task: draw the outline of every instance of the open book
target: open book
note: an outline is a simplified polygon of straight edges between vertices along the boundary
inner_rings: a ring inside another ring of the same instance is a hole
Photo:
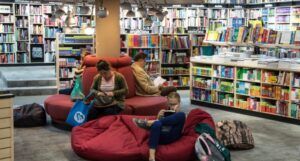
[[[153,81],[155,86],[157,86],[162,85],[165,81],[166,83],[166,79],[164,79],[160,76],[158,76],[158,77],[153,80],[155,81]]]

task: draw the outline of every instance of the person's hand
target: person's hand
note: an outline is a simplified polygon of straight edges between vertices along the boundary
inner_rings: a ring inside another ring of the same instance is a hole
[[[106,92],[106,95],[109,96],[113,97],[114,95],[114,93],[112,92]]]
[[[88,104],[90,104],[91,100],[90,102],[87,98],[86,100],[83,100],[83,103],[87,105]]]
[[[163,89],[163,85],[161,83],[158,87],[159,90],[161,91]]]
[[[164,114],[165,110],[160,110],[157,116],[158,119],[164,116]]]
[[[106,95],[102,92],[97,92],[97,96],[104,96]]]

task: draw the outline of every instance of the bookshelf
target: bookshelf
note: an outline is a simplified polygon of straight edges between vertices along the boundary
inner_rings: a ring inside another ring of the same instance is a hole
[[[14,37],[15,31],[14,12],[14,5],[10,3],[0,3],[2,9],[0,13],[0,64],[15,63],[16,59],[15,50],[15,41]]]
[[[270,67],[260,64],[255,60],[249,60],[246,62],[237,62],[227,61],[223,58],[218,58],[204,59],[193,57],[191,61],[190,75],[191,79],[191,94],[190,98],[193,104],[197,104],[206,103],[206,105],[221,105],[226,110],[237,109],[241,112],[247,112],[251,111],[253,114],[262,113],[267,117],[279,116],[279,118],[284,118],[299,123],[300,117],[300,105],[299,107],[300,91],[299,87],[300,74],[299,69],[286,69],[274,67]]]
[[[55,43],[56,47],[56,52],[55,50],[56,58],[57,83],[59,87],[59,89],[62,89],[71,87],[73,78],[75,73],[75,70],[81,62],[81,55],[85,48],[86,49],[91,50],[91,53],[94,53],[94,47],[93,49],[94,43],[94,35],[80,34],[67,34],[61,33],[56,35]]]
[[[174,86],[178,88],[179,89],[188,89],[189,83],[189,77],[190,76],[186,75],[189,68],[189,59],[191,55],[190,35],[188,34],[161,34],[161,76],[167,80],[167,82],[163,85],[170,86]]]

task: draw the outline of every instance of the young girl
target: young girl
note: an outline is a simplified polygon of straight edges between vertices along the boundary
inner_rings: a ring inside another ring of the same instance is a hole
[[[161,110],[158,114],[158,120],[146,120],[135,118],[133,120],[134,122],[138,127],[150,130],[149,147],[149,161],[155,161],[155,157],[156,149],[159,144],[168,144],[173,142],[177,140],[182,136],[182,132],[185,121],[185,113],[181,112],[180,111],[180,95],[176,92],[172,92],[167,96],[168,100],[169,110]]]

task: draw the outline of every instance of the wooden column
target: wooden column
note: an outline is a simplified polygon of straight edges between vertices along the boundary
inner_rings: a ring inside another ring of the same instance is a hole
[[[103,6],[109,11],[109,15],[105,18],[96,18],[96,53],[97,57],[119,57],[120,55],[120,0],[103,0]],[[96,11],[99,9],[100,1],[96,0]]]

